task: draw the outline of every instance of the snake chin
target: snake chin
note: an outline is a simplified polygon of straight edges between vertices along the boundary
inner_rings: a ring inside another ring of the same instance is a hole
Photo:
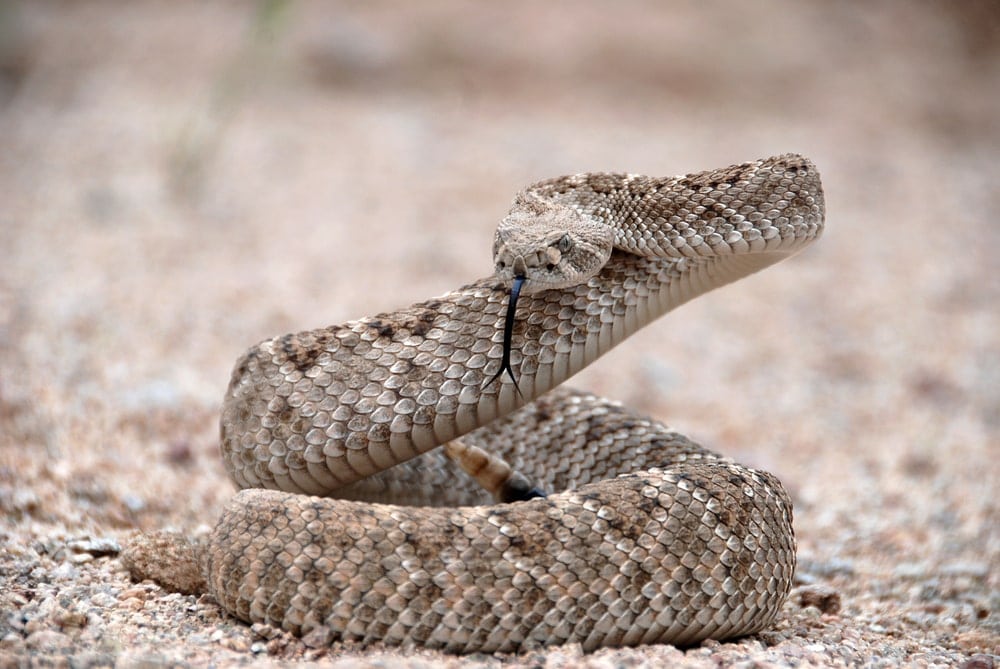
[[[568,288],[585,282],[598,273],[608,261],[613,250],[614,234],[612,229],[573,209],[524,196],[517,199],[511,211],[498,225],[493,248],[496,275],[500,281],[509,284],[516,278],[524,279],[523,293],[532,294],[546,290]]]

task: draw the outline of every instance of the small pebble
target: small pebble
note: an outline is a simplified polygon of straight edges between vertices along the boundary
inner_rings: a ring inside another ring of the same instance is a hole
[[[69,542],[68,547],[72,552],[77,553],[88,554],[92,557],[102,557],[118,555],[121,551],[121,547],[116,539],[109,537],[100,537],[100,538],[76,540]]]
[[[15,591],[9,591],[6,593],[7,601],[7,605],[17,609],[27,604],[29,600],[22,593]]]
[[[121,595],[121,599],[135,599],[144,600],[147,598],[148,592],[144,587],[136,587],[124,591]]]
[[[14,632],[9,632],[0,639],[0,648],[12,652],[19,651],[23,644],[23,640],[21,636]]]
[[[327,647],[333,642],[334,636],[333,632],[328,626],[318,626],[302,637],[303,644],[310,648],[323,648]]]
[[[255,623],[251,625],[251,630],[255,637],[260,639],[267,640],[273,639],[280,635],[281,631],[271,625],[263,623]]]
[[[230,650],[241,652],[245,652],[249,650],[250,644],[244,637],[224,637],[220,642],[221,646]]]
[[[931,572],[929,566],[923,563],[901,563],[893,568],[893,574],[895,578],[918,580],[927,577]]]
[[[95,606],[102,608],[112,608],[118,604],[118,599],[109,593],[99,592],[91,596],[90,603]]]
[[[976,654],[971,657],[960,666],[960,669],[995,669],[995,663],[992,656],[984,654]]]
[[[143,511],[146,507],[146,503],[144,499],[134,494],[125,494],[121,500],[128,510],[133,513],[137,513]]]
[[[121,604],[122,608],[132,611],[139,611],[143,610],[144,606],[144,602],[138,598],[130,597],[122,600]]]
[[[64,562],[50,572],[54,581],[72,581],[78,579],[79,575],[79,572],[74,565],[68,562]]]
[[[43,629],[30,634],[25,641],[27,647],[37,651],[48,653],[53,653],[71,646],[72,642],[69,636],[55,630]]]
[[[817,607],[809,605],[811,606],[804,606],[802,609],[802,614],[808,619],[818,619],[822,613]]]
[[[835,590],[827,586],[815,584],[798,588],[793,594],[794,600],[804,607],[814,607],[824,614],[835,614],[839,612],[841,607],[841,595]]]
[[[187,441],[174,441],[169,444],[166,450],[165,455],[167,461],[173,464],[180,465],[189,465],[193,458],[191,444]]]
[[[990,567],[987,563],[965,562],[961,562],[943,566],[938,572],[940,576],[953,577],[963,576],[981,580],[988,578],[990,571]]]

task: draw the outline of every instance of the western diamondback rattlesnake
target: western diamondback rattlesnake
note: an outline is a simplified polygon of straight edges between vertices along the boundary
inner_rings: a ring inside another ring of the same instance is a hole
[[[591,173],[543,181],[521,193],[496,233],[496,275],[405,310],[262,342],[237,361],[220,420],[222,452],[231,477],[242,490],[226,507],[203,558],[209,590],[226,610],[244,620],[275,624],[300,635],[321,629],[331,639],[435,647],[457,652],[514,650],[577,641],[585,648],[658,642],[686,644],[753,633],[772,623],[789,590],[795,563],[791,503],[777,478],[723,459],[659,424],[595,396],[554,388],[629,335],[678,304],[791,256],[823,230],[824,201],[817,169],[803,156],[786,155],[676,178]],[[501,499],[523,500],[492,505],[480,484]],[[523,292],[506,323],[504,310]]]

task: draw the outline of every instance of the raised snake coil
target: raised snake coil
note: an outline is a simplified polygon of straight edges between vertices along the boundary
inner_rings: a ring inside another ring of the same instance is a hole
[[[685,644],[750,634],[771,624],[789,591],[795,563],[791,503],[777,478],[719,457],[657,422],[637,416],[611,402],[556,386],[650,321],[697,295],[761,269],[801,249],[823,230],[824,204],[819,174],[802,156],[786,155],[682,177],[659,179],[627,175],[585,174],[537,183],[518,198],[557,204],[586,219],[614,227],[616,249],[600,272],[582,284],[525,295],[518,304],[510,357],[520,393],[506,376],[485,386],[500,365],[508,284],[495,276],[397,312],[263,341],[238,360],[223,406],[220,444],[228,472],[242,491],[226,506],[204,558],[209,590],[225,609],[243,620],[275,624],[300,635],[325,627],[333,639],[442,648],[453,652],[508,651],[571,642],[590,648],[658,642]],[[484,492],[462,474],[438,446],[456,439],[495,455],[553,495],[493,506]]]

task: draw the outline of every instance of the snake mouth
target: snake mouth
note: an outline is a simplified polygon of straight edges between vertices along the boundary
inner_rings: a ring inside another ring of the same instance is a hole
[[[505,316],[503,339],[502,356],[499,368],[494,376],[489,379],[483,387],[487,387],[500,378],[505,370],[513,383],[518,396],[523,397],[518,385],[511,364],[512,339],[517,303],[523,286],[527,280],[523,274],[516,274],[513,280]]]

